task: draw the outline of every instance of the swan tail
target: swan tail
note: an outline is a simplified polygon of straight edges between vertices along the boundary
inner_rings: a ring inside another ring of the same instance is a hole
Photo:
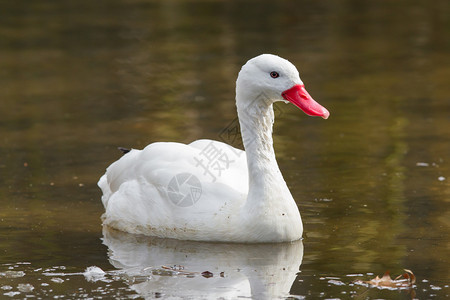
[[[119,150],[124,154],[126,154],[132,150],[127,148],[122,147],[118,147],[118,151]]]

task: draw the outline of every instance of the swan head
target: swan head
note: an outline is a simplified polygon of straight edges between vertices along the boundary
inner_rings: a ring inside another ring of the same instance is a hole
[[[279,101],[289,102],[293,104],[309,115],[314,116],[320,116],[326,120],[329,115],[329,111],[316,102],[309,94],[306,90],[296,67],[287,60],[275,55],[269,54],[263,54],[249,60],[240,70],[236,84],[236,101],[238,108],[248,107],[255,104],[260,105],[269,105]]]

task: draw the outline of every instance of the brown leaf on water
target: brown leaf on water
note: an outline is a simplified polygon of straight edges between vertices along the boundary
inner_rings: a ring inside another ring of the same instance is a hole
[[[202,276],[206,278],[210,278],[213,277],[213,273],[212,273],[208,271],[205,271],[201,273]]]
[[[404,269],[405,273],[395,278],[395,280],[400,282],[400,281],[404,280],[403,281],[407,282],[412,286],[415,284],[416,280],[416,278],[412,271],[407,269]],[[402,278],[403,276],[403,279],[399,279]]]
[[[375,278],[368,281],[357,280],[355,283],[365,283],[376,287],[383,288],[401,289],[410,288],[414,285],[416,280],[415,276],[411,270],[404,269],[405,273],[396,277],[395,279],[392,279],[388,270],[382,277],[376,276]]]

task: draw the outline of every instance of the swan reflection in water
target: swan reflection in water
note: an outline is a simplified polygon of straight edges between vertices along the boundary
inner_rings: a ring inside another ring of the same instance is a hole
[[[108,253],[111,264],[125,274],[129,286],[143,297],[154,297],[160,295],[164,297],[200,297],[204,299],[247,297],[258,299],[271,299],[288,296],[289,292],[299,270],[303,256],[303,245],[301,240],[289,243],[263,244],[235,244],[196,242],[156,238],[120,232],[105,226],[103,230],[103,242],[109,249]]]

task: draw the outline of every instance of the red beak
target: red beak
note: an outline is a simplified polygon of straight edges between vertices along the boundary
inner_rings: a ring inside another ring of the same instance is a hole
[[[308,115],[313,116],[319,116],[327,120],[330,114],[327,109],[322,106],[313,99],[305,89],[304,85],[297,84],[282,93],[282,97],[286,100],[292,103],[299,108]]]

